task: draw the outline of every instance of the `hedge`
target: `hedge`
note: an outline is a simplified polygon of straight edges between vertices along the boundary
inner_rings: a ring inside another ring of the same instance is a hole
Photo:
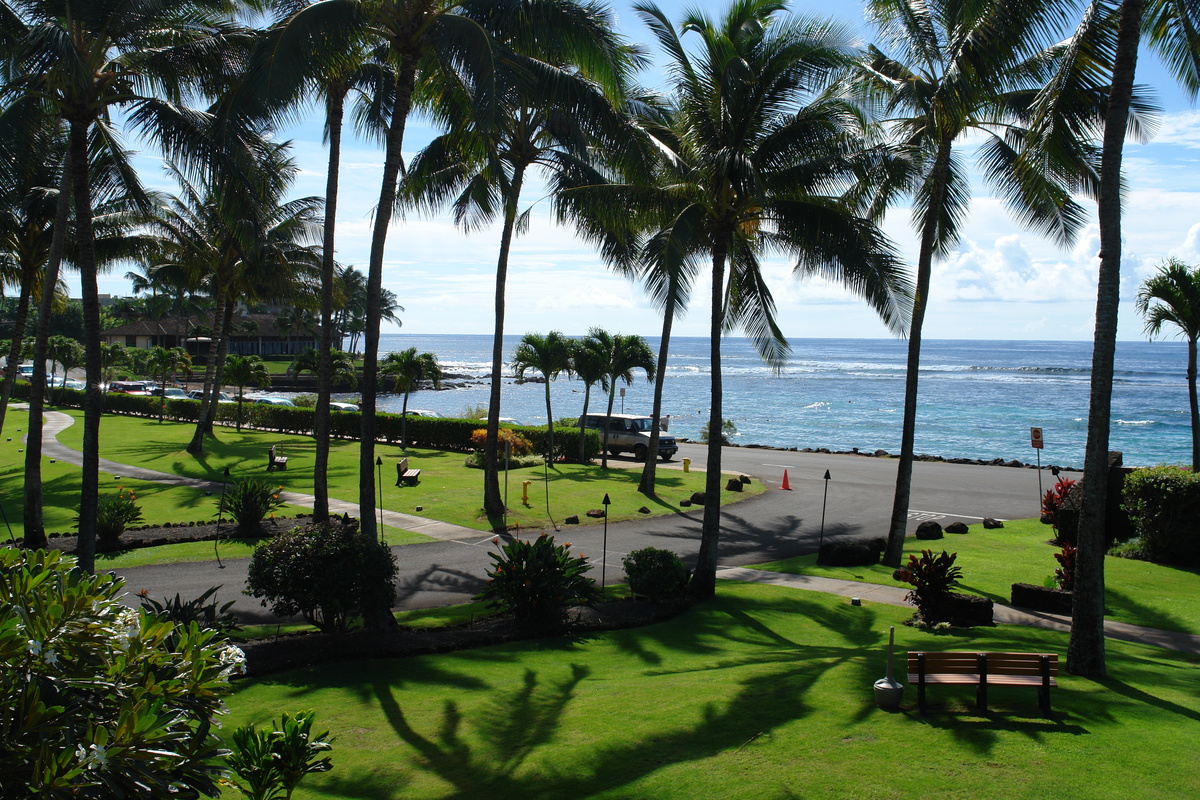
[[[1193,473],[1187,467],[1169,466],[1158,466],[1133,470],[1125,479],[1123,495],[1123,507],[1132,520],[1135,532],[1141,540],[1141,551],[1152,562],[1189,567],[1200,567],[1200,474]]]

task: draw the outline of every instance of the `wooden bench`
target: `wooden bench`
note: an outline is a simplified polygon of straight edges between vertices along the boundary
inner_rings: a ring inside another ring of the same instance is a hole
[[[418,482],[421,471],[420,469],[410,469],[408,458],[406,457],[397,462],[397,479],[396,486],[407,485],[414,485]]]
[[[918,704],[922,715],[926,711],[925,688],[927,684],[976,685],[976,708],[982,712],[987,712],[987,690],[990,685],[1037,687],[1041,712],[1050,714],[1050,688],[1057,685],[1058,654],[1028,653],[927,652],[909,651],[908,656],[908,682],[918,687]]]
[[[276,448],[274,445],[269,448],[267,471],[286,470],[288,457],[277,454]]]

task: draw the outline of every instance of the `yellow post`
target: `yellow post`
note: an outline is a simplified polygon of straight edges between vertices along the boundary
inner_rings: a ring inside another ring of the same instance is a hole
[[[686,473],[690,472],[691,459],[686,457],[682,459],[683,471]]]
[[[529,500],[528,495],[529,487],[532,482],[531,480],[522,480],[522,502],[525,506],[529,504]]]

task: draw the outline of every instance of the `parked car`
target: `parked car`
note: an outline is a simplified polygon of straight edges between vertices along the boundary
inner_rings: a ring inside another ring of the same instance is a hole
[[[358,411],[361,409],[358,405],[351,403],[336,401],[330,401],[329,406],[331,410],[342,411]]]
[[[405,413],[406,415],[436,418],[440,418],[443,416],[436,412],[428,410],[408,409]]]
[[[224,392],[218,392],[217,397],[218,403],[234,403],[236,401]],[[186,393],[189,399],[202,400],[204,394],[202,390],[192,390]]]
[[[18,377],[27,380],[31,379],[33,372],[35,366],[31,363],[26,364],[20,364],[18,367]]]
[[[179,399],[191,399],[184,390],[176,387],[154,387],[149,390],[150,396],[162,396],[168,399],[174,400]]]
[[[259,397],[253,402],[260,404],[291,407],[295,407],[295,403],[289,399],[280,397]]]
[[[601,414],[589,414],[579,420],[582,427],[597,430],[603,442],[605,427],[608,427],[608,452],[615,456],[625,452],[632,452],[638,461],[643,461],[648,457],[650,436],[653,426],[652,417],[629,414],[615,414],[608,416]],[[658,455],[665,461],[671,460],[678,450],[675,437],[660,432],[658,444]]]
[[[138,381],[113,381],[108,386],[108,392],[145,396],[149,396],[150,392],[144,382]]]

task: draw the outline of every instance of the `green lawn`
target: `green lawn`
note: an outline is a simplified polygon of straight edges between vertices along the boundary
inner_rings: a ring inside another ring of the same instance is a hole
[[[918,553],[924,547],[958,553],[956,564],[962,567],[963,576],[960,582],[963,589],[1005,603],[1009,603],[1012,583],[1042,584],[1054,572],[1056,547],[1047,543],[1053,535],[1051,528],[1034,519],[1006,522],[1003,529],[985,530],[979,525],[972,525],[967,535],[946,534],[943,540],[923,542],[913,539],[908,540],[906,553]],[[1200,572],[1120,558],[1105,558],[1106,605],[1108,617],[1117,621],[1200,635]],[[893,586],[900,585],[892,577],[892,569],[881,564],[865,567],[829,567],[817,565],[815,554],[758,565],[760,569],[796,574],[816,575]]]
[[[1053,716],[1041,719],[1033,690],[992,689],[987,716],[972,711],[973,689],[950,687],[931,688],[929,717],[917,715],[911,686],[900,713],[881,712],[874,705],[870,685],[883,675],[889,624],[897,626],[897,648],[1040,651],[1065,653],[1066,635],[1032,628],[998,627],[937,636],[899,625],[909,610],[869,604],[855,609],[843,598],[782,588],[720,583],[717,599],[662,625],[584,637],[562,637],[434,656],[325,665],[246,681],[231,698],[224,732],[249,722],[264,724],[284,711],[315,708],[318,728],[335,735],[332,772],[306,778],[295,798],[408,798],[412,800],[555,800],[585,798],[620,800],[915,798],[1075,798],[1079,800],[1192,798],[1200,781],[1200,684],[1195,679],[1200,659],[1150,647],[1113,642],[1108,645],[1109,677],[1100,683],[1064,675],[1052,696]]]
[[[288,490],[311,495],[315,444],[310,437],[220,427],[204,454],[194,457],[184,449],[194,431],[193,425],[107,415],[101,426],[101,457],[110,460],[175,474],[218,480],[227,465],[232,478],[246,476],[265,477],[266,450],[273,444],[289,457],[288,470],[269,474]],[[678,512],[680,501],[703,489],[704,473],[665,469],[658,470],[659,499],[652,500],[636,492],[640,470],[561,464],[544,471],[541,467],[513,470],[508,478],[509,524],[537,530],[550,525],[544,477],[549,479],[549,512],[560,524],[565,515],[578,514],[584,523],[588,509],[600,508],[604,494],[610,495],[609,519],[613,522],[641,517],[637,509],[646,505],[655,515]],[[376,452],[382,459],[382,505],[389,510],[419,515],[485,531],[492,529],[482,510],[482,471],[465,467],[465,454],[380,444]],[[328,477],[331,497],[355,502],[358,492],[358,442],[350,440],[332,441]],[[412,466],[423,470],[419,485],[411,487],[395,487],[395,464],[406,454]],[[78,422],[58,435],[61,443],[76,450],[82,446],[82,424]],[[761,484],[753,483],[742,494],[725,493],[726,503],[763,492]],[[523,480],[531,480],[528,505],[521,503]]]

